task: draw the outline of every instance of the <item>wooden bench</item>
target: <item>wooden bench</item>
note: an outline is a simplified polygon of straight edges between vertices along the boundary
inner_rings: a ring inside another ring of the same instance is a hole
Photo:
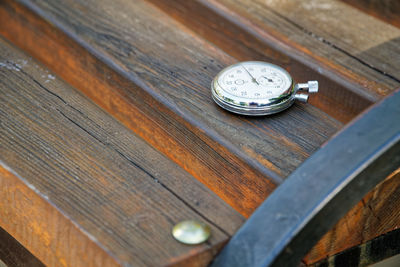
[[[202,1],[124,1],[97,1],[89,2],[20,1],[2,0],[0,7],[0,44],[1,106],[1,196],[0,225],[46,265],[86,266],[91,265],[207,265],[262,202],[314,153],[335,134],[364,110],[393,92],[400,84],[398,55],[400,30],[342,2],[334,1]],[[283,66],[299,81],[317,79],[322,90],[306,104],[295,104],[291,109],[271,117],[251,118],[227,113],[214,104],[210,96],[210,81],[222,68],[239,60],[263,60]],[[303,260],[304,264],[315,264],[350,248],[361,245],[397,228],[399,221],[396,211],[400,210],[398,175],[393,174],[367,195],[319,241]],[[188,218],[204,221],[212,227],[212,237],[207,243],[197,246],[186,246],[173,239],[170,232],[173,225]]]

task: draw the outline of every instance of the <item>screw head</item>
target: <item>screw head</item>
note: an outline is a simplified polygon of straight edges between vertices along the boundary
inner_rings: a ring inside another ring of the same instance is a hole
[[[193,245],[202,243],[206,241],[210,237],[211,231],[210,227],[204,223],[193,220],[187,220],[179,223],[174,226],[172,230],[172,234],[175,239],[181,243]]]

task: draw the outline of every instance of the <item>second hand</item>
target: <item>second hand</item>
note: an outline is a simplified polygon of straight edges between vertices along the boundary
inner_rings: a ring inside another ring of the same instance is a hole
[[[251,74],[244,66],[245,65],[241,65],[249,75],[251,78],[253,83],[257,83],[255,84],[260,85],[257,81]]]

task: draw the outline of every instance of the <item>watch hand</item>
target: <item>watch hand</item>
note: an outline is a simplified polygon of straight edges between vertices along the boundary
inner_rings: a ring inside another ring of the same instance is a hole
[[[263,77],[267,80],[269,81],[267,82],[273,82],[273,80],[264,75],[261,76]]]
[[[244,66],[245,65],[241,65],[249,75],[252,79],[252,82],[258,84],[256,85],[260,85],[256,80],[251,74]]]

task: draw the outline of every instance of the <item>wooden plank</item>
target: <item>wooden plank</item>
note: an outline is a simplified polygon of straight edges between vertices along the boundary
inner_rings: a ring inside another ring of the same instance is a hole
[[[160,0],[149,0],[177,20],[205,39],[221,48],[226,53],[240,60],[257,60],[271,62],[284,67],[290,71],[296,81],[302,82],[311,79],[319,80],[320,92],[309,99],[310,103],[342,122],[348,122],[378,98],[366,93],[363,87],[364,81],[360,86],[360,77],[354,75],[347,72],[345,76],[338,72],[337,68],[319,58],[314,59],[304,53],[299,45],[294,43],[270,29],[262,35],[255,32],[253,25],[244,23],[240,18],[231,14],[232,12],[210,2],[198,0],[191,1],[179,0],[164,1]],[[267,10],[265,14],[270,15]]]
[[[243,221],[243,217],[180,167],[161,154],[71,87],[2,40],[0,44],[0,164],[0,225],[24,245],[46,265],[91,266],[100,264],[105,266],[117,264],[140,266],[186,264],[206,265],[230,235],[236,231]],[[208,242],[197,246],[186,246],[175,241],[170,232],[174,224],[185,219],[195,219],[206,223],[212,228],[212,236]]]
[[[209,86],[214,75],[225,66],[234,63],[235,59],[201,38],[148,3],[141,1],[131,2],[120,0],[116,1],[97,1],[93,3],[64,2],[56,4],[52,1],[22,2],[71,36],[72,40],[18,5],[8,1],[3,6],[0,17],[12,27],[1,27],[1,33],[42,61],[144,139],[166,155],[215,192],[225,201],[245,216],[249,215],[281,181],[280,177],[285,177],[343,125],[313,106],[298,104],[286,112],[267,118],[247,118],[230,114],[219,109],[211,99]],[[76,44],[80,43],[86,50]]]
[[[375,267],[398,266],[400,263],[400,230],[396,229],[384,235],[380,236],[358,246],[353,247],[342,252],[336,255],[335,255],[308,266],[317,267],[333,267],[352,266],[367,267],[365,266]]]
[[[379,236],[399,228],[400,224],[400,169],[399,169],[364,197],[362,201],[360,202],[341,219],[331,231],[327,233],[309,253],[304,260],[305,263],[310,264],[322,261],[325,257],[331,257],[350,248],[359,246]],[[366,259],[371,258],[366,255]]]
[[[365,92],[373,98],[377,99],[390,93],[400,85],[399,67],[399,45],[400,29],[393,27],[339,1],[331,0],[294,1],[262,0],[251,1],[225,0],[219,1],[209,0],[204,2],[211,8],[225,14],[231,20],[248,28],[261,39],[266,40],[275,38],[279,45],[292,47],[303,55],[306,60],[310,58],[340,74],[345,79],[349,79],[363,87]]]
[[[314,0],[307,3],[303,1],[289,1],[284,4],[277,1],[270,1],[267,5],[281,15],[290,18],[294,21],[301,27],[317,36],[338,49],[346,52],[349,57],[354,57],[372,69],[383,74],[388,78],[397,83],[393,89],[397,89],[400,78],[399,69],[400,71],[400,29],[394,27],[370,16],[339,1],[330,0],[316,1]],[[351,65],[347,65],[347,59],[336,59],[349,70],[355,69]],[[378,81],[377,76],[367,77]]]
[[[24,247],[20,243],[4,230],[5,229],[0,228],[0,267],[5,267],[9,266],[18,267],[22,267],[26,266],[33,267],[44,267],[43,263],[42,263]]]
[[[355,7],[367,13],[395,26],[400,28],[400,14],[399,16],[400,8],[400,2],[397,0],[387,0],[383,1],[379,0],[342,0],[342,1]]]
[[[16,240],[22,244],[34,255],[45,264],[51,266],[67,266],[67,264],[75,266],[92,266],[101,263],[105,266],[113,266],[117,265],[115,260],[95,243],[74,224],[51,204],[29,187],[20,177],[13,173],[2,163],[0,166],[0,193],[1,197],[0,208],[0,226],[7,230]]]
[[[304,15],[299,21],[305,21],[307,26],[313,29],[319,25],[324,24],[326,34],[330,33],[329,26],[333,28],[338,27],[348,35],[353,34],[356,41],[352,51],[356,54],[357,45],[362,44],[362,39],[376,31],[378,33],[369,44],[380,40],[389,41],[397,36],[398,30],[392,31],[393,27],[379,22],[372,28],[365,27],[362,32],[364,35],[358,37],[360,27],[376,22],[376,20],[369,21],[369,17],[352,8],[346,9],[346,5],[332,1],[332,5],[339,5],[338,10],[343,10],[345,15],[337,14],[333,16],[326,10],[317,16],[313,16],[312,10],[318,9],[316,2],[286,1],[236,1],[232,0],[212,1],[169,1],[167,5],[166,1],[150,0],[155,4],[192,29],[197,31],[205,38],[216,43],[226,51],[241,54],[245,57],[256,56],[264,51],[271,61],[282,61],[286,59],[266,49],[276,46],[281,46],[289,52],[297,53],[301,52],[306,60],[310,58],[317,61],[326,68],[335,70],[346,78],[359,84],[364,92],[376,97],[373,101],[377,101],[381,97],[391,92],[399,83],[394,79],[383,73],[381,69],[375,69],[370,66],[360,63],[358,58],[342,51],[318,36],[297,25],[296,17]],[[309,263],[360,243],[396,228],[398,224],[397,217],[387,216],[371,225],[367,224],[364,229],[364,222],[373,220],[373,215],[369,212],[369,208],[359,203],[358,216],[348,214],[346,218],[351,221],[351,225],[342,221],[330,232],[322,240],[310,253],[306,259]],[[396,65],[400,60],[395,61],[397,48],[390,48],[379,47],[377,55],[374,59],[383,64],[388,61]],[[382,194],[381,198],[390,200],[385,201],[383,206],[378,206],[377,210],[387,210],[386,204],[398,201],[395,195],[386,196]],[[355,13],[354,17],[357,28],[347,27],[353,23],[342,23],[341,17],[354,18],[350,13]],[[290,18],[285,17],[286,9],[293,8]],[[322,23],[324,16],[334,22],[330,23]],[[240,39],[231,45],[232,35]],[[360,93],[360,88],[349,87],[352,91]],[[325,1],[321,1],[322,8],[328,8]],[[349,232],[353,233],[352,238],[348,238]],[[394,53],[393,57],[384,54]],[[301,10],[309,8],[308,13]],[[393,188],[400,187],[395,183]],[[359,47],[360,51],[367,47]],[[398,211],[400,207],[392,208]],[[338,30],[333,34],[340,34]],[[285,60],[290,61],[290,56]],[[225,36],[218,39],[220,35]],[[338,90],[334,87],[332,91]]]

